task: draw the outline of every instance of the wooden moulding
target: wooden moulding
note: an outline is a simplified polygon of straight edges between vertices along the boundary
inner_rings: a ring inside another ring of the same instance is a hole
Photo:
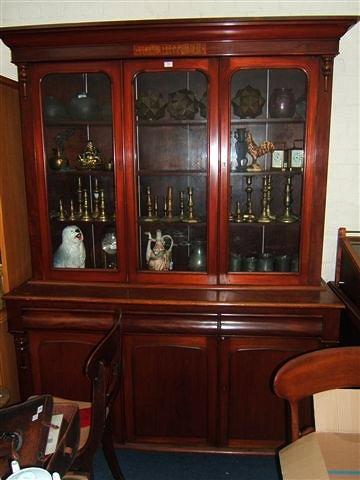
[[[175,57],[192,56],[278,54],[338,54],[338,40],[357,20],[356,16],[340,17],[306,17],[247,19],[214,19],[168,20],[89,23],[62,25],[49,25],[25,27],[13,27],[2,29],[0,36],[13,52],[13,62],[18,63],[24,61],[46,61],[86,59],[96,59],[167,56]]]

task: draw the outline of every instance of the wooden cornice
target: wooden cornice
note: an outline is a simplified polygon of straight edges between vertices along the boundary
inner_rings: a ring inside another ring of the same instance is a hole
[[[47,25],[3,28],[0,32],[0,37],[12,51],[14,63],[26,62],[85,59],[91,60],[98,59],[165,56],[167,51],[171,52],[171,56],[202,56],[276,54],[318,54],[336,55],[338,51],[338,41],[343,34],[359,20],[356,16],[340,17],[307,17],[253,18],[239,19],[235,18],[221,19],[164,20],[115,22]],[[264,39],[269,43],[264,53]],[[159,52],[156,56],[156,47]]]

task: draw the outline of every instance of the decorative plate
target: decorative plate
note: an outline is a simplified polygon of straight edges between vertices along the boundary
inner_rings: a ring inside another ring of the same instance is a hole
[[[140,94],[136,101],[136,112],[139,119],[144,120],[158,120],[164,117],[165,113],[166,106],[166,102],[164,101],[163,97],[160,93],[152,91],[148,91],[148,92]]]
[[[168,112],[173,119],[180,120],[189,120],[194,118],[199,109],[197,100],[194,93],[187,89],[182,89],[175,92],[169,94],[169,101],[167,107]]]
[[[254,88],[248,85],[246,87],[238,90],[235,96],[231,101],[235,115],[241,118],[254,118],[261,114],[262,110],[265,100],[262,96],[260,90]]]
[[[199,104],[200,116],[204,118],[207,118],[207,110],[208,106],[207,95],[207,91],[205,91],[201,98],[200,97]]]

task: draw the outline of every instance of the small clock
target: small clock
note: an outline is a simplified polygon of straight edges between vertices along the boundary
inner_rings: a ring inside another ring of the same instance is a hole
[[[294,148],[289,150],[289,168],[292,170],[301,170],[303,169],[304,159],[304,150],[302,149],[298,149]]]
[[[272,153],[271,158],[271,169],[274,170],[285,170],[287,167],[287,149],[286,151],[285,146],[284,144],[284,148],[280,148],[276,147]]]
[[[294,140],[294,144],[292,148],[288,150],[289,165],[289,169],[292,170],[301,171],[303,170],[304,162],[304,154],[303,141],[301,140]],[[299,142],[301,142],[301,144],[299,147]]]

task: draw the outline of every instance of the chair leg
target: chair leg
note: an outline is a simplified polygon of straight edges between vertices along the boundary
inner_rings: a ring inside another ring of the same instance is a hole
[[[110,470],[115,480],[125,480],[119,464],[117,458],[114,446],[111,432],[105,430],[102,439],[102,444],[105,458],[108,464]]]

